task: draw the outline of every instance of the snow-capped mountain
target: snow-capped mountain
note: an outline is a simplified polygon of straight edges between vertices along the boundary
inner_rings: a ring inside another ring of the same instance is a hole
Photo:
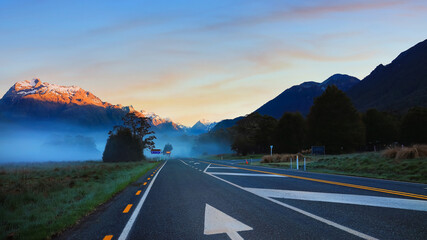
[[[150,124],[154,127],[155,131],[164,130],[170,130],[181,131],[180,126],[169,119],[163,118],[153,113],[149,113],[145,111],[137,111],[131,106],[113,105],[107,102],[104,102],[92,93],[77,86],[61,86],[41,81],[35,77],[33,80],[26,80],[15,83],[3,97],[0,101],[0,111],[3,116],[15,120],[25,120],[30,121],[34,119],[47,120],[63,120],[70,122],[88,126],[98,126],[102,127],[120,124],[122,118],[127,112],[132,112],[139,116],[143,116],[147,117],[151,120]]]
[[[218,123],[214,122],[211,122],[205,119],[201,119],[203,120],[200,120],[196,123],[190,128],[187,131],[189,134],[196,135],[208,132]]]

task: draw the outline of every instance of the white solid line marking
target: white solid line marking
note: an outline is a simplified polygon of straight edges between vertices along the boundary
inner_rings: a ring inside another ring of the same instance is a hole
[[[426,201],[420,200],[397,198],[381,197],[361,195],[347,194],[328,193],[318,192],[296,191],[286,190],[272,189],[252,188],[244,188],[248,191],[260,196],[271,198],[279,198],[312,201],[328,202],[359,205],[381,207],[393,208],[402,209],[423,211],[427,211],[427,206]]]
[[[287,177],[285,176],[278,175],[266,174],[260,174],[242,173],[237,173],[219,172],[207,172],[214,175],[221,175],[238,176],[243,176],[260,177]]]
[[[210,163],[204,170],[205,173],[207,170],[211,165]]]
[[[123,230],[119,238],[119,240],[126,240],[131,229],[142,207],[153,184],[163,167],[166,165],[167,161],[166,161],[160,169],[159,169],[147,188],[137,206],[134,211]]]
[[[189,165],[183,161],[181,160],[180,159],[181,162],[188,166],[191,166]]]
[[[339,224],[326,219],[308,212],[298,208],[292,206],[281,202],[271,198],[262,196],[260,195],[256,195],[258,196],[275,203],[295,211],[309,217],[339,229],[364,239],[374,240],[378,240],[378,239],[363,233],[357,231]],[[238,185],[223,179],[207,172],[205,173],[224,182],[248,192],[253,193]],[[252,193],[255,195],[257,194]]]

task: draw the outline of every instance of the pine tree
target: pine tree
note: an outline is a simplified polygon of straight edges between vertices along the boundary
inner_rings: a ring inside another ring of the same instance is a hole
[[[300,113],[284,113],[277,125],[275,133],[275,142],[277,151],[283,153],[296,153],[302,150],[305,146],[307,130],[306,123],[303,117]]]
[[[310,110],[308,117],[309,136],[310,140],[313,145],[322,145],[326,147],[326,153],[336,153],[351,152],[357,149],[357,147],[364,144],[364,136],[365,130],[359,114],[346,94],[333,85],[327,87],[323,94],[314,100],[314,103]]]

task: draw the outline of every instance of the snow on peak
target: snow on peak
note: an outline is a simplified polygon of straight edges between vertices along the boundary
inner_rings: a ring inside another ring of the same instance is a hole
[[[39,78],[34,78],[31,80],[20,81],[14,84],[12,88],[6,93],[5,97],[13,100],[13,101],[21,99],[34,99],[43,101],[63,104],[67,104],[72,103],[80,105],[93,105],[106,107],[108,104],[103,102],[97,97],[91,93],[82,89],[77,86],[62,86],[41,81]]]
[[[212,122],[206,119],[202,119],[198,121],[204,125],[208,125],[212,123]]]

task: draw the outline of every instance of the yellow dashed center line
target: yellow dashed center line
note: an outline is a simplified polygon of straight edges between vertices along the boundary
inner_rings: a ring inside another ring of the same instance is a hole
[[[275,175],[284,176],[292,178],[305,180],[324,183],[342,186],[360,189],[373,191],[387,193],[397,195],[410,197],[414,198],[423,199],[427,200],[427,196],[425,195],[416,194],[410,193],[391,190],[378,188],[364,186],[360,185],[350,184],[332,181],[318,179],[303,177],[291,175],[276,173],[258,170],[238,167],[219,164],[214,163],[204,162],[204,163],[221,166],[224,166],[238,169],[250,171],[263,173]]]
[[[152,178],[147,178],[147,180],[150,180]]]
[[[114,235],[107,235],[102,239],[105,240],[111,240],[113,236]]]
[[[144,182],[143,185],[145,186],[147,183],[148,182]]]
[[[140,195],[141,191],[142,190],[140,190],[136,192],[136,195]]]
[[[132,206],[132,204],[128,204],[124,210],[123,213],[128,213]]]

